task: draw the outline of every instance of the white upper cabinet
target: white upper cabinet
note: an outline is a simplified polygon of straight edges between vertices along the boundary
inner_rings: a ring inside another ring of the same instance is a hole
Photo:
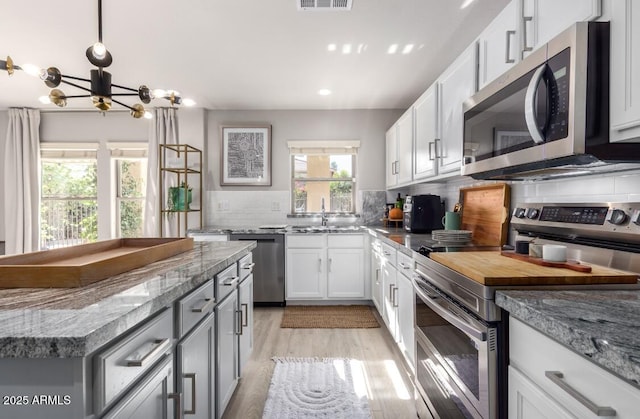
[[[463,130],[463,102],[476,92],[476,66],[477,60],[476,47],[475,43],[468,47],[440,77],[438,83],[440,102],[440,124],[441,136],[440,141],[435,141],[438,155],[438,173],[460,172],[463,152],[462,148]]]
[[[627,0],[611,0],[611,36],[610,97],[611,141],[622,141],[640,137],[640,70],[640,19],[640,8],[637,1]]]
[[[413,176],[414,180],[427,178],[435,175],[436,171],[436,160],[435,141],[439,137],[438,126],[438,86],[436,82],[413,104],[415,129],[414,142],[414,169]]]
[[[602,13],[601,0],[513,0],[519,2],[519,29],[521,33],[520,42],[520,50],[523,58],[531,52],[576,22],[581,21],[589,21],[597,19]]]
[[[520,56],[518,47],[519,43],[519,34],[517,31],[517,10],[516,3],[512,1],[505,8],[491,23],[482,33],[478,39],[478,49],[479,55],[478,76],[479,90],[483,87],[495,79],[506,71],[514,64],[519,61]]]
[[[397,124],[395,124],[386,132],[386,177],[385,175],[386,182],[386,187],[389,188],[396,186],[398,182],[397,177],[397,169],[396,169],[398,161],[397,144],[397,138],[396,134]]]
[[[396,164],[397,180],[399,185],[411,183],[413,170],[412,165],[413,137],[413,109],[409,108],[401,117],[397,122],[397,150],[398,160]]]

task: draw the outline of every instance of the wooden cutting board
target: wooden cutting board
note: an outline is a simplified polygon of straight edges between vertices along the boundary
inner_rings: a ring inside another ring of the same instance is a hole
[[[461,230],[469,230],[473,232],[473,244],[481,246],[501,246],[506,244],[508,232],[508,220],[510,204],[510,186],[503,183],[494,183],[485,185],[464,188],[460,188],[460,203],[462,204],[461,225]]]
[[[430,258],[482,284],[490,286],[525,285],[559,285],[563,284],[570,285],[608,283],[635,283],[639,280],[637,274],[591,264],[592,269],[591,273],[582,273],[563,268],[541,266],[503,256],[498,252],[463,252],[437,253],[430,253]]]

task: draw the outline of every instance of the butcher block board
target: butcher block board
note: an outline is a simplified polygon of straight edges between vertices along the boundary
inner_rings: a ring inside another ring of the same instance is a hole
[[[498,252],[480,252],[431,253],[429,258],[482,284],[489,286],[538,285],[564,285],[601,284],[611,283],[622,284],[633,284],[638,282],[638,274],[590,264],[592,268],[591,273],[583,273],[563,268],[541,266],[503,256]]]
[[[508,220],[510,204],[510,186],[501,182],[486,185],[460,188],[460,201],[462,205],[461,222],[461,229],[472,231],[473,243],[480,246],[501,246],[506,243],[508,232]]]
[[[100,241],[93,243],[23,254],[0,257],[0,288],[68,288],[84,286],[146,265],[175,255],[193,249],[194,245],[192,238],[130,238]]]

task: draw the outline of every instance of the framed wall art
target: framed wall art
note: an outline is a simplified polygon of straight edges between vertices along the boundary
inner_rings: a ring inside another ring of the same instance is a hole
[[[222,157],[221,166],[221,186],[235,185],[271,186],[271,125],[221,126]]]

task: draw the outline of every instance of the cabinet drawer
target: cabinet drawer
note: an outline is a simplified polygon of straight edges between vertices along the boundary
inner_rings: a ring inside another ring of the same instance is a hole
[[[241,280],[243,280],[250,275],[253,271],[254,264],[253,261],[253,254],[250,252],[245,256],[241,258],[238,262],[238,269],[239,275]]]
[[[327,238],[329,248],[364,248],[364,234],[329,234]]]
[[[177,337],[180,339],[187,333],[202,319],[212,312],[216,302],[215,299],[213,280],[210,280],[186,296],[177,301]]]
[[[574,415],[581,418],[597,418],[597,416],[576,399],[580,395],[596,406],[615,408],[617,418],[624,419],[637,417],[637,407],[640,403],[640,390],[612,374],[538,331],[516,319],[510,317],[509,325],[510,365],[526,376],[559,404]],[[570,386],[571,390],[563,389],[562,386]]]
[[[219,273],[215,276],[216,292],[216,299],[217,303],[219,303],[238,286],[239,280],[237,264],[233,264],[224,270]]]
[[[96,412],[100,412],[113,401],[126,391],[131,385],[149,371],[159,360],[172,351],[173,321],[173,310],[168,308],[133,332],[95,356],[94,360],[95,374],[95,391]]]
[[[410,278],[413,271],[413,258],[400,251],[397,251],[397,265],[396,265],[398,272],[400,272],[406,276]]]
[[[298,248],[321,248],[325,246],[326,240],[326,234],[309,233],[311,234],[288,234],[286,238],[287,242],[287,247]]]
[[[382,257],[387,260],[390,265],[395,266],[396,266],[396,249],[390,245],[386,243],[382,242],[381,244],[382,250]]]

